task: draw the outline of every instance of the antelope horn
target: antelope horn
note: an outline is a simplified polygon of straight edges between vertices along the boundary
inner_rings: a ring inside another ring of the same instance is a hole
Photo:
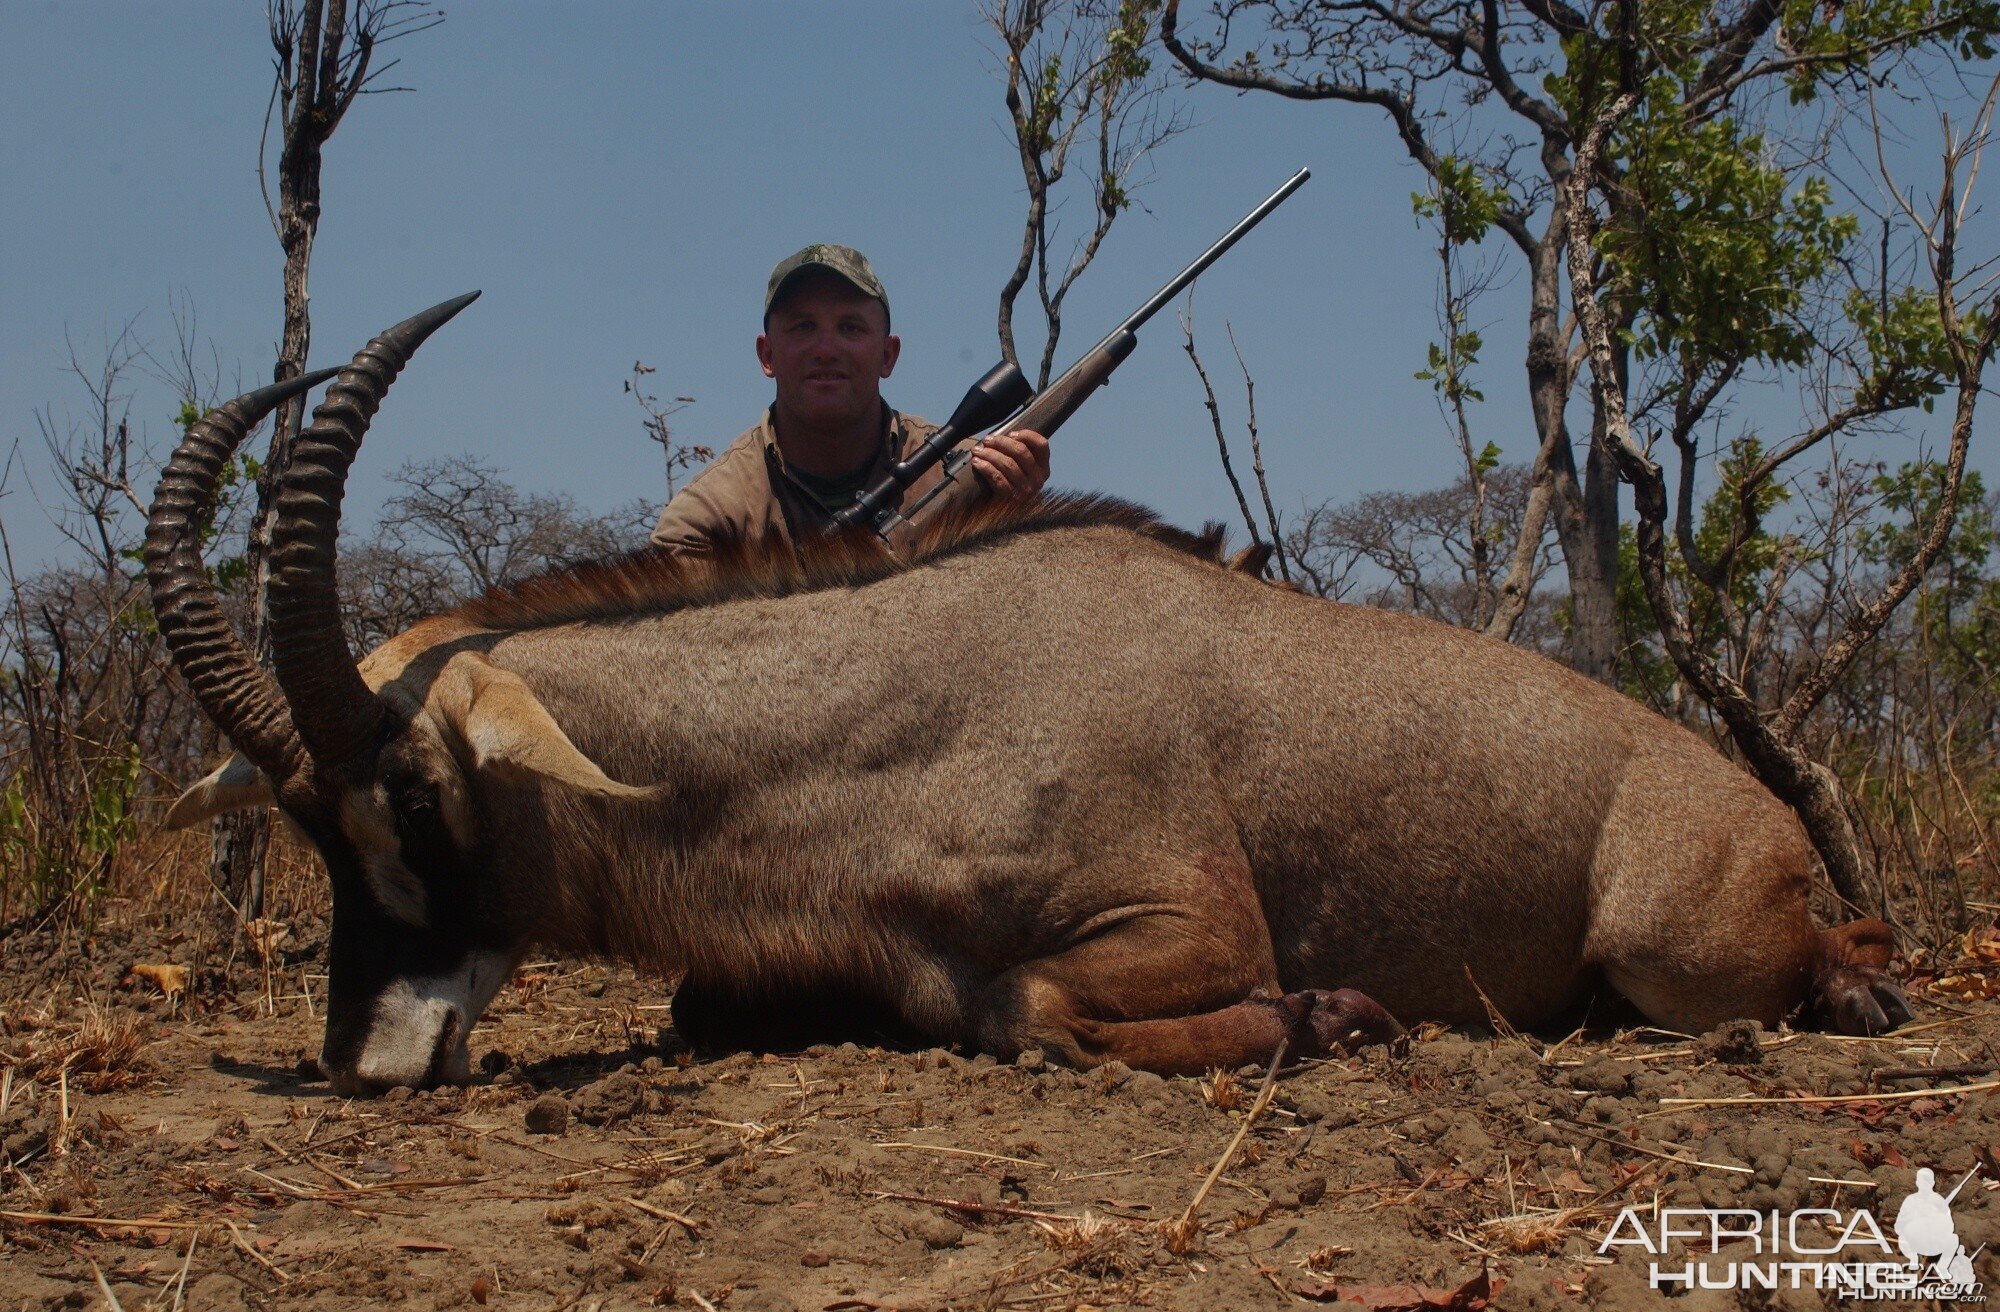
[[[200,534],[213,513],[221,469],[253,427],[277,405],[334,377],[336,370],[323,370],[255,390],[210,411],[191,427],[161,474],[149,514],[144,553],[156,621],[177,667],[210,717],[237,748],[280,788],[304,763],[303,749],[278,687],[241,643],[219,604],[202,563]]]
[[[339,516],[347,473],[382,398],[420,343],[480,294],[472,292],[424,311],[377,336],[342,370],[295,444],[280,480],[272,531],[272,567],[268,588],[274,668],[305,749],[320,767],[338,767],[356,760],[378,744],[386,709],[359,674],[342,625],[336,585],[336,548]]]

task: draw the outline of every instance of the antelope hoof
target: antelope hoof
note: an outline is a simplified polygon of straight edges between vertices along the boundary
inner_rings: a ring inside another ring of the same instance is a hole
[[[1312,1050],[1298,1052],[1302,1056],[1354,1051],[1370,1045],[1390,1043],[1404,1035],[1404,1029],[1382,1006],[1363,993],[1352,989],[1330,990],[1312,989],[1289,995],[1284,1001],[1294,1007],[1303,1004],[1303,1033],[1299,1036]]]
[[[1863,966],[1840,966],[1825,971],[1816,982],[1817,1001],[1823,1018],[1837,1032],[1849,1035],[1874,1036],[1895,1030],[1913,1019],[1913,1012],[1907,999],[1900,989],[1878,970]]]

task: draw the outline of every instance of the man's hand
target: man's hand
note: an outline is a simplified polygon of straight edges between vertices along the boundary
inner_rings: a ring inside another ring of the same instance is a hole
[[[975,472],[994,495],[1003,500],[1025,499],[1037,493],[1051,476],[1048,437],[1035,431],[1023,429],[990,435],[972,454],[971,463]]]

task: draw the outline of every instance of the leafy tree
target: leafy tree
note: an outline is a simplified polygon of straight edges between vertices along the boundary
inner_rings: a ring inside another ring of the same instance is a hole
[[[1781,468],[1837,436],[1963,388],[1965,369],[1980,353],[1985,322],[1936,255],[1956,245],[1955,215],[1900,213],[1902,246],[1871,248],[1827,163],[1836,137],[1868,128],[1869,91],[1920,86],[1927,71],[1990,58],[2000,10],[1993,0],[1861,0],[1832,7],[1802,0],[1630,1],[1580,8],[1559,0],[1362,0],[1325,6],[1282,0],[1218,0],[1209,23],[1183,23],[1181,0],[1168,0],[1160,22],[1164,46],[1195,79],[1297,99],[1367,106],[1381,113],[1432,184],[1448,240],[1477,245],[1496,235],[1527,263],[1527,388],[1537,436],[1536,478],[1547,483],[1569,583],[1573,665],[1600,680],[1616,678],[1621,479],[1639,490],[1631,549],[1679,675],[1723,717],[1758,774],[1799,811],[1845,897],[1863,898],[1852,834],[1831,779],[1801,756],[1796,731],[1838,672],[1813,677],[1773,734],[1756,726],[1769,712],[1721,666],[1695,679],[1681,660],[1711,660],[1697,628],[1748,632],[1736,588],[1758,573],[1765,489]],[[1737,513],[1710,513],[1696,487],[1723,417],[1752,383],[1802,396],[1808,420],[1733,476]],[[1567,410],[1585,379],[1590,428],[1579,463]],[[1681,463],[1672,497],[1652,450],[1670,446]],[[1833,657],[1851,661],[1853,645],[1836,641]]]

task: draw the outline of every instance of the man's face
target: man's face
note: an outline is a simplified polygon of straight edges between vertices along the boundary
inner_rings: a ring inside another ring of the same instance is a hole
[[[837,426],[869,420],[879,411],[879,383],[890,375],[900,353],[900,339],[888,331],[888,315],[882,304],[832,273],[806,275],[772,308],[755,346],[765,374],[776,381],[779,407],[786,414],[813,426]]]

